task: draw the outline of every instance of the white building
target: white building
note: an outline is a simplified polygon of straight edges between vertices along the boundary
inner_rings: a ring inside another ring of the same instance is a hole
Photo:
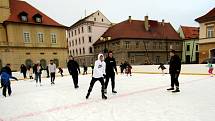
[[[78,61],[81,66],[84,64],[88,65],[89,66],[92,62],[93,64],[95,59],[94,56],[94,52],[93,45],[103,34],[111,25],[111,23],[100,11],[96,11],[90,15],[80,20],[67,29],[68,50],[70,56],[71,55]]]

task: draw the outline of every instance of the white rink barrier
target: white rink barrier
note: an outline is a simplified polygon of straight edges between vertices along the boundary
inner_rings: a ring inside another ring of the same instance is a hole
[[[208,74],[208,69],[207,64],[183,64],[181,70],[181,74],[187,74],[200,75],[204,75]],[[158,69],[159,65],[133,65],[132,68],[132,73],[142,73],[155,74],[159,74],[161,73],[161,69]],[[23,79],[23,74],[19,72],[13,72],[13,76],[17,77],[19,79]],[[69,69],[65,68],[62,70],[64,71],[63,74],[65,75],[69,75],[68,70]],[[167,68],[163,71],[166,73],[169,73],[169,65],[163,65]],[[46,77],[47,76],[47,72],[45,71],[46,70],[42,71],[42,77]],[[88,67],[88,74],[91,74],[92,72],[91,67]],[[60,76],[60,73],[57,73],[58,71],[58,69],[57,69],[56,76]],[[118,68],[118,73],[120,73],[120,69],[118,65],[117,70]],[[81,72],[82,75],[83,73],[83,68],[80,68]],[[28,73],[27,72],[27,77],[29,77]],[[33,76],[34,78],[34,75]]]

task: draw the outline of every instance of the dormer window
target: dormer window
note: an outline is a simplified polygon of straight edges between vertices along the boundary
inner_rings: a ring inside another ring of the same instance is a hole
[[[28,20],[28,14],[25,12],[21,12],[19,15],[21,21],[23,22],[27,22]]]
[[[42,23],[42,16],[39,14],[35,14],[33,17],[34,21],[37,23]]]

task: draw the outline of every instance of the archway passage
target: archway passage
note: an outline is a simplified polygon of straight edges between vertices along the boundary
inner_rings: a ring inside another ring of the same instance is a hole
[[[45,59],[41,59],[40,62],[41,65],[43,69],[46,69],[47,63]]]
[[[26,67],[34,66],[33,65],[33,61],[31,59],[27,59],[25,62]]]

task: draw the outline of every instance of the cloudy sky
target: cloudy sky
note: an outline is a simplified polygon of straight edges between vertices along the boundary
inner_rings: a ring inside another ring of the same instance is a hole
[[[116,23],[126,20],[128,16],[132,16],[132,19],[143,20],[145,15],[149,15],[149,19],[161,21],[164,18],[166,22],[170,22],[176,30],[181,25],[194,26],[198,26],[198,23],[195,22],[194,19],[203,15],[207,13],[207,12],[215,7],[215,0],[23,0],[26,1],[58,22],[66,26],[70,26],[77,21],[85,16],[85,9],[88,15],[95,11],[100,10],[111,22]]]

